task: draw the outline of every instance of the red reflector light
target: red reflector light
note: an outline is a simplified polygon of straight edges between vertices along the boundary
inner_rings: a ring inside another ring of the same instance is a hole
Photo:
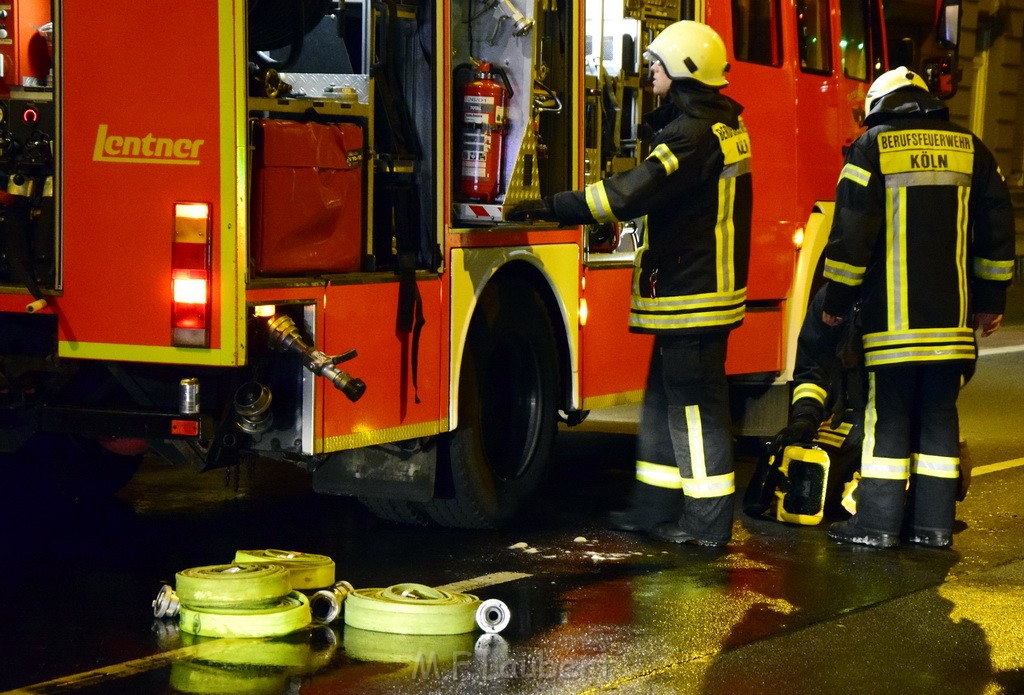
[[[177,436],[199,436],[199,422],[194,420],[171,420],[171,434]]]
[[[183,347],[208,347],[210,343],[210,331],[212,308],[212,295],[210,285],[212,266],[212,236],[210,222],[210,205],[203,203],[176,203],[174,207],[174,235],[172,245],[172,345]]]

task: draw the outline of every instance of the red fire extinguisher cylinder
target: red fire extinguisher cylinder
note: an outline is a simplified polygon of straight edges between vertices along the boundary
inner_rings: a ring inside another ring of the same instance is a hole
[[[494,202],[500,193],[504,139],[506,126],[505,113],[507,105],[507,92],[504,86],[491,77],[491,64],[481,62],[475,79],[464,86],[462,95],[463,123],[462,169],[460,179],[460,195],[469,201]]]

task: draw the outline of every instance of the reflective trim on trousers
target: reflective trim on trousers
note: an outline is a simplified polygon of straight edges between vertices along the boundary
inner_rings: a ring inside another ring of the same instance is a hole
[[[957,479],[959,475],[959,458],[920,454],[912,454],[911,461],[911,471],[916,474],[948,479]]]
[[[865,454],[862,460],[861,471],[863,477],[890,480],[908,480],[910,473],[910,458],[900,459],[870,456]]]
[[[694,479],[702,479],[707,477],[704,444],[703,430],[701,422],[699,405],[686,406],[684,410],[687,422],[688,444],[691,468]]]
[[[656,464],[644,461],[636,461],[636,480],[641,483],[657,487],[672,489],[683,489],[683,482],[677,465]]]
[[[720,475],[693,479],[682,478],[682,488],[685,496],[693,498],[710,498],[726,496],[735,493],[735,481],[734,472]]]

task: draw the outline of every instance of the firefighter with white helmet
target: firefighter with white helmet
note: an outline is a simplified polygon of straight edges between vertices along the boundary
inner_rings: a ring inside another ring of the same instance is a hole
[[[827,283],[822,319],[836,326],[854,303],[860,301],[863,332],[862,342],[868,383],[857,512],[850,520],[831,525],[828,536],[839,542],[889,548],[903,541],[933,547],[950,546],[960,470],[957,394],[976,357],[975,329],[988,336],[999,327],[1014,266],[1014,218],[1008,190],[991,151],[972,132],[949,121],[948,109],[929,93],[922,77],[902,66],[880,76],[870,87],[865,103],[867,131],[851,145],[837,185],[835,215],[823,262]]]
[[[724,366],[728,334],[744,319],[751,222],[750,140],[740,114],[743,107],[719,91],[728,85],[726,48],[720,37],[707,25],[685,20],[669,25],[652,41],[644,55],[650,63],[652,89],[664,102],[644,118],[653,135],[650,155],[636,167],[575,191],[561,192],[547,198],[524,201],[505,210],[508,221],[551,220],[566,224],[609,223],[646,216],[646,240],[636,259],[630,316],[630,330],[655,335],[638,436],[636,480],[627,509],[612,514],[611,525],[619,530],[646,531],[659,540],[719,547],[731,539],[734,494],[733,451],[727,385]]]

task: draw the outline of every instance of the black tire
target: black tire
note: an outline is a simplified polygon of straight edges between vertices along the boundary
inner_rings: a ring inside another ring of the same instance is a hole
[[[359,502],[368,510],[377,517],[389,521],[420,526],[427,526],[432,522],[432,518],[419,503],[405,500],[399,500],[388,498],[358,497]]]
[[[556,429],[558,402],[558,355],[551,322],[539,293],[525,281],[506,279],[485,287],[469,328],[459,384],[459,416],[457,428],[445,438],[439,451],[439,496],[423,506],[440,525],[463,528],[497,528],[508,524],[540,488],[547,474]]]
[[[123,455],[109,451],[94,440],[69,435],[62,449],[68,453],[70,465],[76,468],[68,468],[69,478],[72,482],[71,494],[82,500],[89,501],[100,501],[112,497],[129,483],[142,463],[143,455]]]
[[[29,495],[42,494],[77,502],[101,502],[113,496],[131,480],[143,460],[143,455],[122,455],[106,450],[94,440],[67,434],[39,432],[34,435],[11,457],[19,460],[21,466],[27,467],[22,473],[23,480],[30,489],[25,491]]]

